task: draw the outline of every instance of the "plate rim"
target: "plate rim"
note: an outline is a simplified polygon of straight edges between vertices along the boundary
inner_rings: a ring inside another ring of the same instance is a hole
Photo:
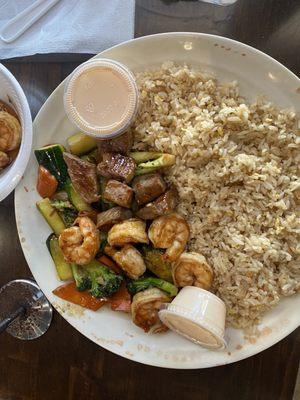
[[[291,324],[290,329],[280,333],[276,333],[271,340],[266,340],[261,345],[256,345],[255,350],[244,354],[238,353],[234,356],[231,355],[231,359],[227,362],[217,363],[207,363],[210,365],[203,365],[203,359],[200,366],[183,365],[179,363],[174,363],[173,366],[162,364],[161,360],[157,362],[147,359],[142,360],[137,355],[131,356],[127,355],[125,351],[120,351],[108,343],[99,343],[96,338],[91,337],[81,331],[60,309],[56,304],[51,303],[52,305],[67,322],[81,334],[99,346],[117,355],[127,359],[141,364],[170,369],[195,369],[210,368],[234,363],[255,355],[267,349],[277,343],[290,334],[300,326],[300,316],[298,323]],[[212,34],[195,32],[165,32],[133,38],[111,47],[91,57],[90,59],[103,56],[105,57],[105,53],[114,49],[125,46],[133,42],[151,40],[153,39],[158,40],[162,37],[168,37],[168,36],[185,38],[190,37],[205,37],[226,43],[234,43],[245,48],[253,53],[263,57],[267,57],[270,61],[282,69],[300,85],[300,78],[281,63],[266,53],[242,42],[229,38]],[[30,264],[27,259],[26,251],[23,247],[21,240],[21,231],[20,222],[18,216],[17,198],[19,189],[18,185],[15,194],[14,202],[15,208],[16,222],[19,238],[23,253],[29,268],[31,272]],[[66,77],[52,92],[44,102],[33,121],[33,136],[35,133],[35,127],[38,123],[44,108],[50,97],[54,96],[59,89],[68,77]]]

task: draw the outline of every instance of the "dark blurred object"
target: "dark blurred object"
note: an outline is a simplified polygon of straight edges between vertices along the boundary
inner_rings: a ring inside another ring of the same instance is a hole
[[[7,283],[7,284],[0,288],[0,333],[6,330],[6,332],[16,338],[24,340],[30,340],[38,338],[46,332],[51,324],[52,316],[52,308],[45,296],[36,283],[30,279],[17,279]]]

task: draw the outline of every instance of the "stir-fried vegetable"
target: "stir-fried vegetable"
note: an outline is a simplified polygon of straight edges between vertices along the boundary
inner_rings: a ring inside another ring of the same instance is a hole
[[[72,154],[79,155],[79,156],[87,153],[97,147],[97,144],[95,139],[82,133],[78,133],[69,137],[67,140],[68,145]]]
[[[175,164],[176,157],[174,155],[168,154],[162,154],[157,158],[153,160],[141,163],[136,167],[135,172],[135,176],[137,176],[145,174],[154,172],[162,168],[171,166]]]
[[[128,291],[124,282],[123,281],[120,288],[109,300],[110,305],[112,310],[117,311],[130,312],[131,308],[131,297]]]
[[[169,282],[173,283],[172,272],[172,264],[163,257],[165,252],[160,249],[155,249],[149,246],[142,246],[142,252],[148,270],[149,270],[157,276]]]
[[[63,254],[60,248],[58,243],[58,239],[55,234],[52,233],[48,238],[46,242],[46,244],[50,253],[56,268],[57,273],[61,281],[62,280],[68,280],[73,278],[73,276],[70,264],[65,261]]]
[[[116,273],[118,274],[122,273],[122,271],[120,267],[113,261],[108,257],[105,255],[101,255],[101,256],[97,258],[97,261],[106,266]]]
[[[92,284],[90,292],[93,296],[100,298],[107,297],[111,297],[114,293],[118,291],[122,282],[123,278],[119,275],[115,274],[112,270],[107,267],[99,265],[101,266],[93,268],[88,269],[91,277]]]
[[[41,197],[45,198],[46,197],[52,197],[56,191],[56,190],[58,186],[58,182],[57,180],[47,169],[40,165],[38,171],[38,173],[37,190]]]
[[[68,227],[72,226],[74,222],[78,215],[78,212],[69,201],[56,200],[52,200],[51,203],[54,208],[58,211],[66,226],[67,227]]]
[[[114,293],[118,291],[123,280],[122,276],[116,274],[109,268],[101,264],[95,260],[83,267],[74,264],[72,267],[73,274],[76,284],[77,289],[80,291],[89,290],[91,294],[95,297],[102,298],[111,297]]]
[[[98,149],[96,148],[87,154],[80,157],[82,160],[87,161],[94,164],[97,164],[98,160]]]
[[[66,227],[62,219],[54,207],[52,206],[49,198],[45,198],[37,202],[36,205],[38,209],[41,213],[49,225],[58,237],[61,233]]]
[[[76,287],[78,291],[82,291],[89,290],[91,287],[91,280],[89,276],[88,271],[84,268],[78,265],[73,263],[71,265],[73,277],[76,283]]]
[[[69,200],[68,195],[65,190],[60,190],[62,191],[58,191],[51,197],[51,201],[56,200],[64,201],[68,201]]]
[[[156,159],[162,155],[164,153],[152,152],[131,152],[130,155],[135,161],[138,164],[146,162],[152,160]]]
[[[171,265],[163,256],[165,251],[158,249],[154,249],[147,245],[142,247],[142,255],[131,243],[148,243],[148,237],[145,222],[132,217],[132,211],[118,223],[112,222],[108,233],[102,232],[101,218],[96,218],[99,209],[105,211],[116,206],[108,196],[103,196],[108,180],[102,170],[101,177],[96,179],[95,165],[99,162],[99,154],[96,142],[93,138],[78,132],[67,140],[71,154],[67,153],[62,145],[58,144],[46,146],[36,150],[35,153],[39,166],[38,190],[43,199],[37,203],[37,207],[54,232],[47,238],[47,246],[55,265],[60,280],[74,279],[74,281],[61,286],[54,290],[54,294],[63,299],[93,310],[96,310],[109,301],[113,310],[130,312],[131,304],[131,296],[142,296],[142,292],[155,291],[156,297],[143,303],[147,307],[148,302],[157,299],[163,302],[177,295],[178,290],[172,283]],[[97,241],[97,260],[94,253],[89,259],[89,263],[85,264],[79,260],[67,262],[65,248],[61,244],[61,239],[66,232],[77,227],[71,227],[80,219],[88,216],[99,223],[99,231],[95,228],[100,238],[100,245]],[[156,152],[132,152],[128,158],[133,165],[132,172],[136,176],[147,174],[175,164],[175,155]],[[142,276],[146,270],[146,264],[149,270],[158,277],[146,277],[137,279],[126,284],[123,276],[124,270],[129,278],[135,278]],[[86,177],[94,177],[93,198],[89,201],[91,193],[86,188]],[[143,267],[140,273],[133,277],[129,273],[126,267],[135,268],[139,265],[136,261],[141,261]],[[102,253],[109,248],[108,244],[122,248],[111,248],[114,254],[108,254],[114,258],[119,255],[118,260],[112,260]],[[137,211],[139,206],[135,200],[132,207]],[[140,200],[139,204],[148,203],[149,199]],[[147,324],[147,329],[152,326],[152,320]],[[85,166],[89,167],[88,172],[83,172]],[[153,193],[153,184],[148,184]],[[82,178],[78,187],[78,176]],[[153,198],[158,197],[159,193],[154,194]],[[166,188],[162,187],[161,192],[165,192]],[[140,176],[137,180],[144,180]],[[61,191],[59,196],[56,191]],[[118,151],[114,154],[120,155]],[[100,194],[98,184],[99,178]],[[132,193],[132,188],[128,186]]]
[[[134,295],[135,294],[141,291],[143,291],[149,288],[154,287],[158,288],[165,292],[169,295],[173,297],[177,295],[178,291],[177,287],[170,283],[162,279],[154,277],[146,277],[148,278],[143,278],[132,281],[131,281],[127,284],[127,288],[130,294]]]
[[[92,310],[96,311],[105,304],[107,303],[107,299],[99,299],[92,296],[92,294],[87,291],[81,292],[77,290],[75,282],[70,282],[56,288],[53,292],[56,296],[73,303]]]
[[[68,194],[69,199],[74,206],[78,211],[92,211],[92,207],[85,201],[79,193],[75,190],[73,185],[69,179],[68,182],[66,184],[65,188]]]
[[[63,189],[68,179],[68,175],[67,166],[63,158],[63,153],[65,150],[63,146],[59,144],[54,144],[37,149],[34,153],[39,164],[45,168],[55,177],[58,182],[58,190]]]

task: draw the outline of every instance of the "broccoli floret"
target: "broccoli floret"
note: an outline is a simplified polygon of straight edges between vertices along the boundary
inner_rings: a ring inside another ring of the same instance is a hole
[[[61,213],[61,216],[66,226],[69,227],[73,225],[76,218],[77,218],[78,214],[76,210],[69,209],[65,209],[64,212]]]
[[[91,294],[95,297],[101,298],[110,297],[117,291],[118,291],[123,280],[122,276],[116,274],[111,270],[94,259],[92,262],[82,267],[75,264],[71,264],[74,279],[76,283],[76,287],[78,291],[82,291],[89,290]]]
[[[107,267],[101,264],[94,260],[94,261],[84,267],[88,274],[91,281],[90,293],[95,297],[103,298],[104,297],[111,297],[114,293],[118,291],[123,280],[123,277],[114,273],[114,272]]]
[[[164,255],[165,251],[161,249],[156,249],[149,246],[142,246],[142,253],[148,270],[149,270],[158,277],[172,283],[173,282],[172,271],[172,266],[170,262],[164,259],[163,255]]]
[[[58,200],[54,200],[52,201],[51,202],[52,206],[58,211],[66,226],[68,227],[72,226],[74,222],[78,215],[77,211],[74,207],[69,201]]]
[[[75,264],[71,264],[72,271],[74,279],[76,283],[76,287],[78,291],[84,291],[90,289],[92,286],[92,282],[90,277],[86,269]]]
[[[136,167],[135,172],[135,176],[143,175],[144,174],[151,173],[161,168],[171,166],[175,164],[176,157],[174,155],[168,154],[162,154],[157,158],[153,160],[141,163]]]
[[[176,296],[178,292],[178,291],[177,287],[170,283],[162,279],[153,277],[146,277],[148,278],[143,278],[132,281],[131,281],[127,284],[127,288],[130,294],[134,295],[138,292],[143,291],[151,287],[156,287],[164,291],[170,295],[172,297]]]

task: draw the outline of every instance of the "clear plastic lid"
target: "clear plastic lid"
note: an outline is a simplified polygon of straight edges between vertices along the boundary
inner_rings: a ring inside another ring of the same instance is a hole
[[[138,107],[138,90],[134,76],[125,66],[113,60],[105,59],[97,59],[84,63],[76,68],[66,83],[65,87],[64,100],[65,110],[71,122],[75,124],[80,130],[91,136],[101,139],[115,137],[123,133],[130,125],[133,121],[136,115]]]

